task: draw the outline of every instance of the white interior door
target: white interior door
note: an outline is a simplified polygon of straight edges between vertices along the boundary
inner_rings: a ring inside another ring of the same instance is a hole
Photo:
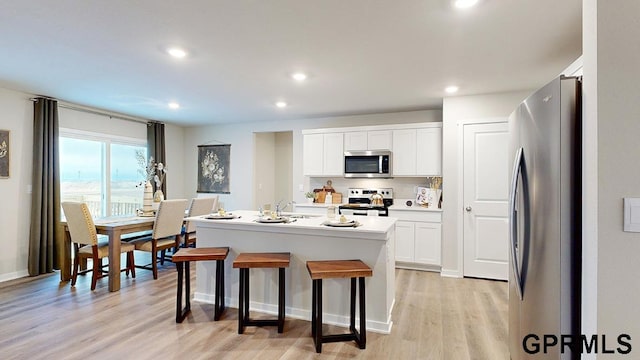
[[[464,135],[463,146],[463,167],[464,229],[463,236],[464,258],[464,276],[508,280],[508,180],[509,176],[508,151],[508,126],[507,122],[483,124],[465,124],[463,130]]]

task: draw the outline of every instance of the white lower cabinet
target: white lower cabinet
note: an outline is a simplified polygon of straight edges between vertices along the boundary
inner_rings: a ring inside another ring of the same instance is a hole
[[[413,262],[414,256],[414,246],[415,228],[413,222],[405,221],[397,221],[396,224],[396,261]]]
[[[396,223],[396,267],[401,268],[428,270],[440,270],[441,262],[441,212],[410,211],[409,210],[396,211],[389,209],[389,217],[395,217],[399,219]]]

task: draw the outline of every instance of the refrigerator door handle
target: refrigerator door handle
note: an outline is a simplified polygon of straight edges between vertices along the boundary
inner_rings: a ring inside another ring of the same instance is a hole
[[[516,290],[521,301],[523,299],[522,282],[519,263],[518,262],[517,248],[518,234],[516,202],[517,201],[516,197],[518,185],[518,180],[521,174],[523,158],[523,149],[521,146],[517,152],[515,158],[512,175],[512,179],[509,200],[509,218],[510,230],[509,232],[511,253],[510,252],[513,271],[516,283]]]

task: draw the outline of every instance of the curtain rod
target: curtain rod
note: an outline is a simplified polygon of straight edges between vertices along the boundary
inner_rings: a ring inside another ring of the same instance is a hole
[[[79,111],[91,114],[98,115],[107,116],[111,118],[147,124],[155,122],[156,121],[146,119],[138,118],[130,116],[124,115],[117,115],[108,112],[95,109],[90,109],[79,106],[71,103],[63,102],[57,99],[45,96],[41,96],[37,97],[28,99],[34,102],[38,100],[38,98],[43,98],[58,101],[58,106],[62,108]]]

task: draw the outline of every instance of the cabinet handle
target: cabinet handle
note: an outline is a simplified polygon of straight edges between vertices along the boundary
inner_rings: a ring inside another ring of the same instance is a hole
[[[472,208],[471,206],[468,206],[464,209],[468,212],[471,212]]]

